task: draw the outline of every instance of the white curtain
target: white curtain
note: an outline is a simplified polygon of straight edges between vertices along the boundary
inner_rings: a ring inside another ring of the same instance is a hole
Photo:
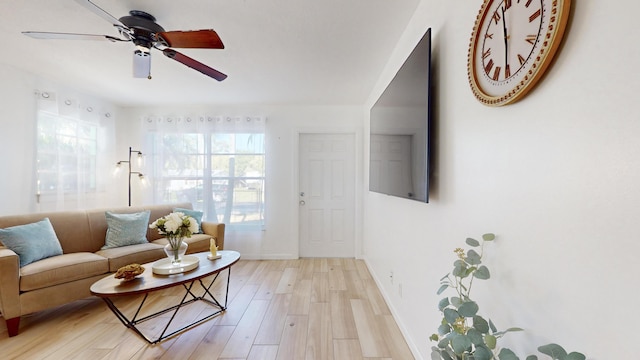
[[[107,204],[110,197],[106,192],[108,188],[107,183],[110,179],[111,159],[115,145],[115,112],[114,107],[98,100],[85,96],[49,90],[36,90],[37,108],[36,195],[36,210],[41,211],[57,211],[101,207]]]
[[[195,209],[203,211],[205,220],[226,223],[229,230],[240,229],[248,230],[263,229],[264,221],[265,143],[264,145],[265,121],[264,116],[234,116],[226,115],[181,115],[147,116],[140,119],[147,134],[145,149],[147,156],[151,156],[151,165],[153,193],[153,202],[190,201]]]

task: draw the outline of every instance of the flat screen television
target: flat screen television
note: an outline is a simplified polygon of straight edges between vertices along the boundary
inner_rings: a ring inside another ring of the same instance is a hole
[[[380,97],[370,110],[370,145],[369,190],[375,192],[423,202],[429,202],[429,186],[432,109],[431,48],[431,29],[428,29]]]

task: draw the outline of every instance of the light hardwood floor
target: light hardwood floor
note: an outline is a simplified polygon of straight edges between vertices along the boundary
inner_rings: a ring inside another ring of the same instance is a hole
[[[222,314],[187,331],[155,345],[150,345],[134,333],[123,326],[100,298],[89,298],[56,308],[23,317],[19,336],[9,338],[4,325],[4,319],[0,318],[0,359],[213,359],[282,360],[315,359],[384,359],[405,360],[414,359],[384,300],[363,261],[351,259],[319,259],[256,261],[242,260],[232,267],[227,311]],[[181,286],[154,293],[148,302],[151,307],[177,303],[184,293]],[[202,302],[196,302],[180,310],[176,318],[187,323],[202,311],[211,310]],[[116,302],[126,311],[135,311],[139,298],[122,298]],[[223,299],[226,282],[218,280],[212,293],[219,299]],[[154,332],[158,325],[152,321],[144,324],[144,331]]]

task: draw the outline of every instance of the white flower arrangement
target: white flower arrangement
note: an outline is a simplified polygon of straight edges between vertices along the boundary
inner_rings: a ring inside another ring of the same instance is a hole
[[[195,219],[181,212],[173,212],[156,220],[148,226],[151,228],[157,229],[159,234],[166,236],[172,249],[177,249],[180,245],[183,237],[189,238],[193,233],[198,231],[198,224]]]

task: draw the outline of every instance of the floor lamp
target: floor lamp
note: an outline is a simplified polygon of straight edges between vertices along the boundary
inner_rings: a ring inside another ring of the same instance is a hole
[[[131,201],[132,197],[131,192],[131,178],[133,174],[137,174],[143,186],[146,182],[146,180],[143,173],[136,171],[132,171],[132,163],[131,161],[133,153],[137,153],[138,165],[141,165],[143,157],[142,151],[134,150],[129,146],[129,151],[128,160],[122,161],[118,161],[116,164],[116,172],[119,172],[121,168],[123,163],[128,163],[128,205],[131,206]]]

